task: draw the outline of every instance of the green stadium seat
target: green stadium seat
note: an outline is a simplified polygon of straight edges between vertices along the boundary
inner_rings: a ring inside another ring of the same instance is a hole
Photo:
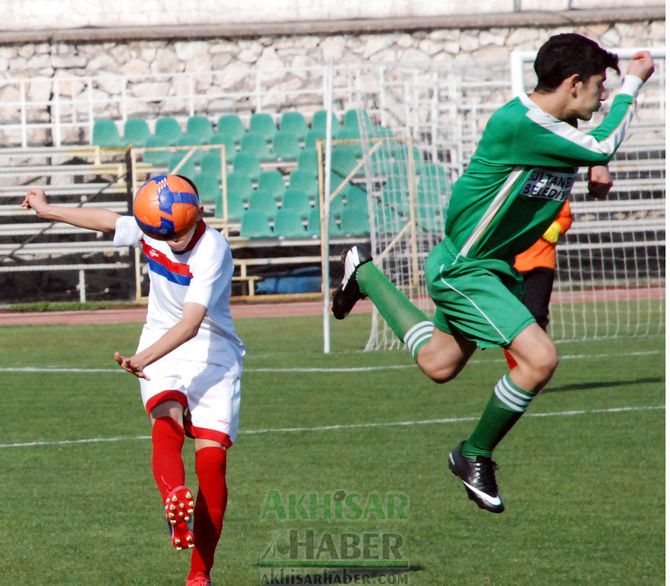
[[[230,222],[239,222],[245,212],[244,204],[243,200],[229,193],[227,201],[228,205],[228,216],[227,220]],[[215,216],[218,218],[224,218],[223,209],[223,201],[221,197],[216,200],[216,205]]]
[[[185,134],[177,140],[176,146],[181,147],[186,147],[201,146],[200,137],[193,135]],[[207,151],[203,149],[194,149],[189,159],[199,165]],[[190,151],[186,149],[181,149],[177,152],[184,156]]]
[[[124,124],[124,141],[129,145],[135,147],[144,147],[151,134],[149,127],[145,119],[137,118],[128,118]]]
[[[248,131],[242,138],[240,144],[240,153],[249,153],[255,155],[260,160],[269,160],[273,158],[273,154],[269,151],[268,142],[264,135],[258,132],[252,131]]]
[[[211,121],[206,116],[198,115],[193,115],[188,118],[186,124],[186,134],[200,137],[200,144],[205,144],[213,136],[214,132]]]
[[[428,188],[439,190],[441,192],[450,192],[451,184],[447,171],[443,166],[433,163],[427,163],[422,165],[419,171],[419,187],[424,186]]]
[[[217,133],[222,134],[229,137],[234,143],[239,144],[239,143],[246,132],[246,129],[239,116],[232,114],[227,115],[223,115],[219,117],[217,125]]]
[[[444,230],[444,221],[434,208],[430,207],[419,207],[417,211],[417,225],[424,231],[430,233],[442,233]]]
[[[282,238],[303,238],[307,237],[307,232],[300,216],[295,210],[282,208],[276,212],[275,218],[274,231],[275,236]]]
[[[331,194],[339,189],[335,199],[331,201],[331,210],[336,209],[339,211],[343,210],[346,205],[346,195],[353,185],[347,181],[341,188],[343,177],[331,172],[330,189]]]
[[[391,208],[386,206],[377,206],[374,211],[375,223],[375,229],[378,234],[397,234],[401,229],[405,223],[405,220]]]
[[[346,178],[360,162],[353,149],[352,149],[347,146],[339,145],[333,149],[331,159],[331,168],[333,172]],[[361,165],[354,176],[364,176],[365,172],[364,165]]]
[[[175,118],[171,117],[162,117],[157,120],[155,126],[154,135],[159,135],[165,137],[170,145],[175,145],[182,135],[182,131],[181,127]]]
[[[331,200],[330,205],[330,215],[337,214],[341,214],[346,207],[345,198],[344,192],[341,192],[336,195],[334,199]]]
[[[305,192],[295,189],[288,189],[283,196],[282,201],[282,209],[290,209],[297,213],[303,218],[307,218],[312,209],[309,198]]]
[[[342,237],[346,236],[345,232],[342,230],[341,223],[341,213],[335,213],[331,210],[330,218],[329,223],[329,237]]]
[[[100,147],[117,148],[126,146],[125,140],[120,136],[117,125],[113,120],[107,119],[96,119],[94,123],[92,135],[92,144]]]
[[[299,139],[297,135],[285,130],[280,130],[274,137],[272,143],[272,151],[274,158],[283,161],[292,160],[296,160],[301,151]]]
[[[374,176],[383,176],[387,175],[392,171],[394,163],[391,153],[388,150],[388,145],[383,145],[370,155],[370,173]]]
[[[319,208],[312,208],[308,216],[307,228],[306,232],[308,237],[314,238],[318,238],[320,234],[320,212]]]
[[[304,149],[316,149],[316,144],[317,140],[325,140],[325,130],[319,129],[312,129],[307,133],[304,144]]]
[[[269,224],[267,215],[264,213],[251,210],[247,210],[243,215],[241,221],[240,236],[244,238],[265,238],[274,237],[274,234]]]
[[[183,175],[191,179],[196,175],[196,164],[192,157],[189,157],[186,161],[182,163],[185,157],[186,151],[179,151],[171,155],[168,162],[168,170],[170,174],[174,174]],[[181,163],[181,166],[178,170],[177,168]]]
[[[197,187],[199,196],[201,201],[207,203],[211,203],[215,202],[222,197],[221,187],[218,179],[211,175],[200,172],[193,177],[193,181]]]
[[[356,208],[347,208],[342,212],[341,219],[341,231],[347,236],[369,236],[370,232],[370,227],[367,213],[361,213],[361,210]]]
[[[318,196],[318,185],[316,179],[309,173],[296,168],[289,176],[289,188],[303,191],[309,198],[314,199]]]
[[[258,188],[272,193],[275,198],[281,198],[286,191],[286,187],[283,174],[278,171],[272,170],[261,172],[258,182]]]
[[[343,116],[343,126],[346,128],[351,128],[360,129],[362,121],[365,129],[369,132],[374,126],[366,110],[350,109],[345,112]]]
[[[357,209],[363,211],[367,214],[368,206],[368,200],[366,191],[355,186],[351,186],[347,191],[346,195],[347,201],[347,209]]]
[[[350,142],[338,143],[333,146],[338,149],[349,149],[355,155],[358,157],[362,156],[363,146],[358,129],[351,127],[343,127],[336,135],[336,139],[339,141],[348,141]]]
[[[201,146],[207,142],[203,142],[203,138],[196,134],[185,133],[176,142],[175,146]]]
[[[225,161],[222,168],[221,153],[219,152],[214,152],[210,151],[201,159],[200,166],[201,172],[211,175],[219,179],[223,176]]]
[[[249,153],[241,152],[235,157],[233,164],[233,171],[245,175],[254,181],[258,180],[261,170],[259,159],[254,155]]]
[[[144,151],[143,158],[144,162],[156,167],[167,166],[171,158],[174,153],[166,148],[171,146],[170,145],[168,138],[162,135],[153,135],[148,138],[145,147],[146,149],[155,148],[163,148],[167,150],[159,151]]]
[[[216,133],[210,137],[206,144],[213,145],[224,145],[226,153],[226,163],[232,163],[237,153],[237,147],[235,141],[229,135],[221,133]],[[212,149],[211,153],[218,153],[219,149]]]
[[[226,180],[227,192],[229,197],[234,196],[244,202],[249,202],[253,189],[251,180],[248,176],[233,172],[227,175]]]
[[[406,168],[408,157],[409,144],[404,143],[398,143],[392,150],[395,161],[400,164],[404,165],[404,171],[406,174]],[[423,157],[418,147],[413,147],[414,160],[415,170],[419,171],[424,165]]]
[[[258,212],[264,213],[269,217],[273,217],[277,211],[277,201],[273,195],[269,192],[261,190],[256,190],[252,192],[249,202],[249,206],[248,209]]]
[[[316,149],[312,148],[305,148],[299,153],[297,160],[297,168],[300,170],[311,174],[314,178],[316,180],[318,176],[318,158]]]
[[[309,127],[303,115],[300,112],[290,111],[288,112],[284,112],[281,116],[279,124],[279,131],[289,132],[297,137],[300,141],[304,140],[309,129]]]
[[[385,203],[395,209],[399,214],[404,215],[408,214],[409,210],[409,193],[406,185],[387,183],[382,189],[382,198]]]
[[[311,127],[313,130],[317,130],[322,131],[324,136],[326,131],[327,121],[327,111],[321,110],[314,113],[312,120]],[[340,122],[333,112],[331,112],[331,127],[333,135],[340,130],[341,126]]]
[[[277,128],[273,117],[267,113],[255,113],[251,115],[249,123],[249,131],[257,132],[261,134],[269,141],[273,140],[274,136],[277,132]]]

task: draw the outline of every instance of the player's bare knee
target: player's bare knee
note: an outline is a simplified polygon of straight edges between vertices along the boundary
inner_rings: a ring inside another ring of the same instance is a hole
[[[417,357],[417,364],[424,374],[438,384],[444,384],[454,379],[460,371],[459,367],[452,365],[441,365],[429,360],[421,360],[421,353]]]
[[[539,381],[546,383],[553,375],[559,363],[559,357],[555,347],[553,344],[543,346],[536,351],[533,362],[533,366]]]
[[[445,353],[442,347],[427,344],[421,348],[417,354],[416,359],[417,364],[424,374],[438,384],[444,384],[454,379],[459,373],[467,361],[470,356],[463,353]]]

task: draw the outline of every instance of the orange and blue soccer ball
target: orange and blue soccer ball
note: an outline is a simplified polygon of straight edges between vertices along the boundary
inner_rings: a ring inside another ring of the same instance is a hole
[[[141,230],[150,237],[160,240],[174,240],[186,234],[194,225],[197,221],[200,203],[196,190],[190,182],[180,176],[170,175],[166,176],[157,176],[149,180],[142,185],[135,196],[133,210],[134,216]]]

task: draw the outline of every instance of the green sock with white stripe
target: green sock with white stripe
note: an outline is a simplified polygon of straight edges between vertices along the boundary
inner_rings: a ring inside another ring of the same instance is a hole
[[[462,455],[471,458],[475,458],[479,456],[490,457],[493,450],[526,410],[529,404],[535,395],[515,385],[511,380],[509,374],[505,374],[496,385],[494,392],[471,436],[465,442],[461,450]]]
[[[419,350],[429,341],[434,329],[434,325],[421,310],[420,310],[401,292],[389,280],[371,261],[359,267],[356,272],[356,277],[359,287],[364,294],[369,297],[383,318],[389,325],[397,336],[404,342],[415,359]]]

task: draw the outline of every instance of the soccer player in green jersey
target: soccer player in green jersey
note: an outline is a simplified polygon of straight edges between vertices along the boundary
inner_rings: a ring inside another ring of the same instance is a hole
[[[368,296],[412,354],[421,370],[437,383],[452,381],[478,348],[503,347],[511,353],[518,364],[499,380],[473,433],[449,454],[449,468],[462,482],[470,499],[483,509],[499,514],[505,508],[496,483],[492,451],[526,410],[531,400],[547,384],[558,364],[557,348],[521,301],[522,280],[513,267],[513,258],[537,240],[554,220],[571,191],[579,167],[589,167],[589,191],[596,197],[605,197],[611,184],[597,178],[600,171],[615,154],[632,120],[637,92],[655,69],[650,53],[643,51],[634,54],[608,114],[598,127],[585,134],[577,129],[577,120],[589,120],[608,96],[604,84],[609,67],[619,73],[618,57],[578,33],[552,36],[539,50],[534,65],[538,83],[533,93],[514,98],[493,114],[466,171],[454,185],[446,213],[445,239],[429,253],[424,267],[428,289],[437,309],[432,321],[409,301],[375,266],[368,251],[358,244],[344,252],[344,279],[333,295],[333,316],[343,320],[359,299]]]

